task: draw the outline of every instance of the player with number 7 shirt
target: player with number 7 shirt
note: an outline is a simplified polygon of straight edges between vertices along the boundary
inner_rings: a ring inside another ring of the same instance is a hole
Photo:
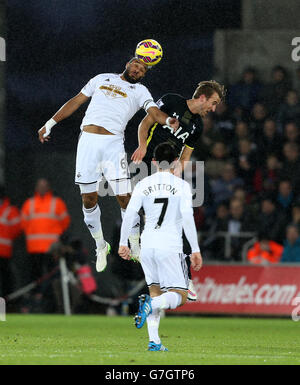
[[[179,128],[176,131],[166,125],[162,125],[156,122],[148,113],[140,124],[138,134],[139,146],[133,154],[131,159],[138,164],[142,161],[146,164],[149,176],[154,169],[152,162],[154,148],[159,144],[163,142],[167,142],[173,145],[176,151],[177,156],[180,160],[181,169],[183,170],[190,158],[202,133],[203,127],[202,119],[207,113],[215,111],[216,107],[225,97],[225,91],[224,86],[213,80],[200,82],[193,94],[192,98],[187,99],[177,94],[167,94],[158,100],[157,104],[160,110],[178,119],[180,124]],[[188,299],[194,301],[198,299],[193,284],[190,269],[189,258],[187,258],[189,277],[189,292]],[[189,255],[189,250],[185,249],[185,253]]]

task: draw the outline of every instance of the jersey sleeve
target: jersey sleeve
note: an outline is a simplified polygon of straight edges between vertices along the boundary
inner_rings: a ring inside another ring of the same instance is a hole
[[[124,216],[121,228],[120,242],[120,246],[127,246],[128,244],[128,240],[133,224],[136,214],[140,209],[142,205],[142,196],[141,191],[139,187],[139,184],[137,184],[134,190],[128,205],[126,209],[125,216]]]
[[[140,92],[138,96],[138,101],[139,107],[144,109],[147,113],[147,110],[151,107],[157,107],[157,105],[154,101],[152,96],[147,88],[143,86],[140,91]]]
[[[96,80],[97,76],[89,80],[89,81],[81,90],[81,94],[82,92],[85,96],[90,97],[92,96],[96,88]]]
[[[193,149],[195,148],[198,141],[202,133],[202,125],[201,125],[198,123],[193,123],[193,128],[192,132],[184,143],[188,148]]]
[[[183,229],[187,239],[191,247],[192,253],[201,252],[199,247],[198,242],[197,232],[193,215],[192,200],[192,194],[191,189],[187,182],[185,182],[183,188],[183,193],[181,199],[180,209],[182,217]]]

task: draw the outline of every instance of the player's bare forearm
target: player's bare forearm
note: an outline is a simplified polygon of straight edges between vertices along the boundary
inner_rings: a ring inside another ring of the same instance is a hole
[[[185,146],[182,152],[179,160],[181,165],[181,168],[183,171],[188,163],[186,162],[190,161],[193,150],[192,148]]]
[[[163,125],[167,124],[175,130],[177,130],[179,126],[179,121],[175,118],[170,117],[165,113],[162,111],[157,107],[150,107],[147,112],[151,116],[154,121],[159,123],[159,124]],[[167,121],[168,117],[169,119],[168,124]]]
[[[147,141],[148,133],[150,128],[155,122],[155,121],[148,113],[143,120],[141,122],[138,129],[138,138],[139,146],[134,152],[131,158],[132,161],[139,164],[141,162],[145,155],[147,151]]]
[[[63,105],[56,113],[53,117],[53,119],[57,122],[59,122],[65,119],[70,116],[84,103],[89,99],[88,97],[81,93],[79,93],[79,94],[72,98]]]
[[[38,132],[40,142],[43,143],[49,140],[50,138],[49,133],[50,135],[51,129],[56,123],[57,123],[65,119],[74,113],[82,104],[86,102],[89,98],[80,92],[79,94],[78,94],[63,105],[55,114]]]

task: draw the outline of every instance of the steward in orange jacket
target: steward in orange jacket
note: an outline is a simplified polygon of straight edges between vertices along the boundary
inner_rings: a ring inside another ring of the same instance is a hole
[[[279,263],[283,252],[283,246],[269,239],[265,236],[260,236],[260,238],[248,252],[247,257],[248,261],[253,264],[268,264]]]
[[[12,254],[13,243],[14,239],[20,235],[21,231],[21,223],[19,211],[16,206],[11,206],[9,198],[5,197],[2,201],[0,197],[0,258],[11,258]]]
[[[26,200],[23,205],[21,210],[22,218],[21,225],[26,237],[26,242],[27,252],[30,254],[43,254],[47,253],[51,245],[58,240],[61,234],[69,227],[70,219],[65,203],[61,198],[54,196],[50,189],[49,183],[44,179],[40,179],[37,183],[35,193],[33,197]]]
[[[13,291],[13,277],[10,266],[10,260],[12,256],[13,246],[13,242],[15,238],[19,236],[21,232],[20,217],[19,211],[16,206],[11,206],[9,198],[6,197],[4,189],[0,186],[0,298],[8,294]]]

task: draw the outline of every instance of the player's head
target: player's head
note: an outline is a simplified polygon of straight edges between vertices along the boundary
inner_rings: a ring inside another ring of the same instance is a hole
[[[216,107],[225,97],[225,90],[224,86],[213,80],[208,81],[203,81],[199,83],[193,95],[194,107],[195,111],[202,116],[204,116],[211,111],[215,111]]]
[[[164,170],[170,169],[175,167],[175,161],[177,158],[177,153],[175,149],[170,143],[166,142],[164,142],[155,147],[153,155],[153,160],[156,162],[154,162],[159,169]]]
[[[125,80],[133,84],[140,82],[141,80],[145,75],[148,69],[148,66],[141,61],[138,58],[134,57],[128,61],[126,65],[125,69],[122,75],[124,76]]]

